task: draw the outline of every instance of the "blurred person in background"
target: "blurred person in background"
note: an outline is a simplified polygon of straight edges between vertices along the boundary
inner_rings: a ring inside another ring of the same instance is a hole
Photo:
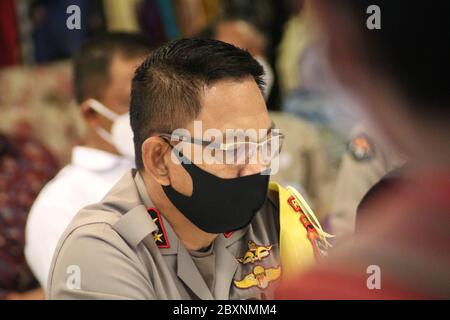
[[[273,68],[278,55],[277,48],[281,38],[283,26],[288,18],[292,11],[296,11],[297,7],[297,0],[291,0],[273,1],[271,0],[222,0],[222,18],[233,18],[246,21],[257,27],[264,35],[266,39],[265,57]],[[280,110],[283,97],[280,93],[279,82],[279,77],[274,77],[273,85],[266,102],[269,110]]]
[[[276,65],[276,71],[279,76],[283,95],[283,104],[281,108],[286,113],[295,115],[314,128],[318,134],[320,140],[324,147],[326,177],[319,180],[321,199],[321,210],[325,216],[331,208],[333,188],[343,155],[345,154],[350,132],[357,118],[354,112],[349,112],[352,101],[345,95],[337,83],[324,53],[327,44],[322,42],[319,37],[320,33],[319,26],[311,9],[311,0],[297,1],[297,12],[286,23],[282,39],[278,48],[279,53]]]
[[[274,73],[266,58],[266,39],[263,33],[257,29],[257,27],[250,23],[244,20],[234,19],[229,18],[218,21],[213,28],[213,37],[218,40],[229,43],[246,50],[263,66],[265,74],[264,79],[265,83],[264,94],[266,101],[270,93],[274,80]]]
[[[280,298],[311,299],[354,299],[435,298],[448,299],[450,295],[450,147],[450,86],[440,76],[450,74],[450,48],[447,40],[450,27],[448,2],[438,1],[432,2],[344,0],[340,1],[316,0],[313,4],[328,43],[328,52],[333,68],[344,87],[360,101],[360,108],[366,112],[368,120],[379,135],[396,146],[399,152],[408,158],[408,165],[394,181],[381,189],[364,206],[358,231],[353,241],[339,247],[321,264],[294,281],[291,279],[281,292]],[[368,28],[369,6],[374,4],[378,6],[381,18],[380,28]],[[421,45],[417,46],[417,39],[421,39]]]
[[[279,78],[280,88],[283,95],[287,94],[291,91],[301,87],[302,80],[300,75],[301,71],[301,66],[299,66],[300,57],[311,44],[314,41],[317,31],[311,17],[310,5],[308,0],[300,0],[296,2],[295,11],[289,19],[285,22],[281,40],[278,47],[278,57],[276,61],[276,68]]]
[[[327,219],[329,223],[330,231],[335,237],[332,242],[335,246],[347,240],[351,239],[355,231],[357,209],[361,201],[368,191],[383,178],[388,173],[402,166],[405,162],[405,158],[401,155],[391,146],[384,145],[362,125],[357,125],[352,131],[352,137],[347,146],[347,150],[343,155],[337,175],[336,181],[332,195],[332,199]]]
[[[138,35],[126,33],[109,33],[92,39],[84,44],[73,59],[75,96],[87,128],[83,146],[75,146],[72,152],[72,162],[63,168],[53,180],[45,186],[33,206],[27,222],[25,254],[30,267],[45,290],[51,260],[59,238],[76,213],[84,206],[99,201],[121,176],[125,171],[133,166],[133,147],[132,134],[128,115],[132,77],[135,69],[149,52],[148,44]]]
[[[58,165],[53,155],[40,143],[28,135],[13,133],[7,136],[0,133],[0,299],[44,299],[44,294],[28,266],[24,256],[25,236],[25,226],[27,217],[32,204],[42,187],[57,173]]]

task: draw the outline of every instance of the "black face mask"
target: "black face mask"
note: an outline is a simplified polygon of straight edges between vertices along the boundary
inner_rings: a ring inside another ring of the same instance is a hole
[[[187,217],[192,223],[205,232],[218,234],[238,230],[250,224],[257,212],[262,206],[266,200],[270,169],[266,170],[264,174],[260,173],[236,178],[228,179],[220,178],[201,169],[182,156],[175,152],[180,160],[182,165],[192,178],[193,186],[193,191],[191,196],[185,196],[174,189],[170,186],[162,186],[166,195],[179,211]]]

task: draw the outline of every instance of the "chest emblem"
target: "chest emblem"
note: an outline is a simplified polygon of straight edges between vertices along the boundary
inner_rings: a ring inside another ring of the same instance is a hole
[[[270,252],[272,248],[272,245],[266,246],[260,246],[251,240],[249,240],[248,243],[248,249],[244,255],[243,257],[237,259],[241,264],[253,263],[257,261],[261,261],[264,258],[270,255]]]
[[[354,159],[354,160],[359,161],[363,161],[371,159],[374,157],[375,153],[373,145],[370,140],[370,139],[367,135],[363,133],[353,138],[353,140],[349,143],[348,148],[350,153]]]
[[[242,280],[238,281],[234,280],[234,285],[238,288],[243,289],[247,289],[256,286],[259,288],[264,289],[268,287],[271,282],[276,280],[280,277],[281,273],[281,267],[271,268],[265,268],[262,266],[258,265],[253,268],[251,273],[245,276]]]

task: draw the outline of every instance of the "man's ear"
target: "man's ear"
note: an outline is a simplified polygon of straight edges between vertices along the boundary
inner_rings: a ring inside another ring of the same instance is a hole
[[[99,125],[99,117],[98,113],[89,105],[90,100],[89,99],[84,101],[80,104],[80,112],[82,117],[88,125],[89,127],[94,128],[98,127]]]
[[[170,181],[168,163],[170,148],[167,143],[163,141],[160,137],[153,136],[145,140],[141,148],[143,165],[145,170],[147,174],[151,175],[159,184],[166,186],[170,185]]]

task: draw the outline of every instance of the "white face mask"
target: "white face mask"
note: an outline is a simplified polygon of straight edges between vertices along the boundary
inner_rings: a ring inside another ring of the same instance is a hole
[[[109,132],[104,129],[100,127],[96,127],[97,134],[101,137],[106,141],[115,147],[122,155],[134,160],[135,155],[134,150],[133,134],[130,122],[129,112],[119,115],[108,108],[98,101],[94,99],[90,99],[87,104],[94,110],[105,117],[113,122],[111,132]]]

